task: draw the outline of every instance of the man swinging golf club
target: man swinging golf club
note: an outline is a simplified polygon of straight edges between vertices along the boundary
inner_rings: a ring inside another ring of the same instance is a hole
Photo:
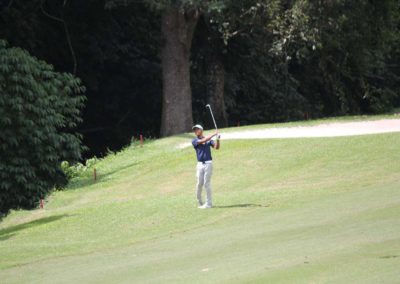
[[[208,104],[207,106],[210,110],[215,125],[216,131],[214,134],[205,137],[203,134],[203,127],[198,124],[192,127],[193,130],[196,136],[197,137],[192,140],[192,144],[196,152],[197,158],[197,177],[196,194],[199,207],[197,208],[203,209],[212,208],[212,198],[211,179],[213,167],[212,160],[211,151],[211,147],[217,150],[220,148],[220,136],[218,132],[214,117],[210,106]],[[206,192],[206,201],[207,202],[203,203],[202,196],[202,191],[204,185]],[[212,138],[216,136],[216,143]]]

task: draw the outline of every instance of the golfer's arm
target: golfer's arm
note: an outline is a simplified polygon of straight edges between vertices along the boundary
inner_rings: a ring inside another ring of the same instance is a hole
[[[210,135],[201,139],[202,140],[198,140],[198,144],[203,144],[207,142],[213,138],[216,134],[212,134],[214,135]]]
[[[217,139],[216,142],[215,149],[218,150],[220,149],[220,139]]]

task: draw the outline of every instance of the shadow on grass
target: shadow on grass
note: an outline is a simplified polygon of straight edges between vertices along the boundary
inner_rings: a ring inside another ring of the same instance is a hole
[[[385,259],[389,259],[396,258],[400,257],[400,255],[385,255],[387,256],[382,256],[378,258]]]
[[[217,206],[213,206],[213,208],[221,209],[228,208],[246,208],[263,207],[269,207],[269,205],[253,204],[235,204],[233,205]]]
[[[14,236],[19,231],[20,231],[38,226],[56,221],[69,216],[71,216],[67,214],[62,214],[64,215],[57,215],[43,218],[32,221],[25,223],[13,226],[3,229],[0,230],[0,241],[3,241],[8,239]]]
[[[3,241],[4,241],[14,236],[16,234],[14,233],[10,233],[12,234],[3,235],[5,236],[0,236],[0,242]]]

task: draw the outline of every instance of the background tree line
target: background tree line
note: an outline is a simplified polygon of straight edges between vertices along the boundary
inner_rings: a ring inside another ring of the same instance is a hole
[[[212,103],[219,125],[225,126],[284,121],[340,115],[383,113],[400,106],[400,31],[400,5],[398,0],[242,0],[86,0],[0,0],[0,37],[1,41],[0,76],[0,106],[2,141],[1,166],[6,167],[15,162],[15,167],[8,172],[9,182],[0,184],[3,189],[17,188],[11,184],[33,184],[34,198],[26,196],[6,208],[31,207],[55,185],[64,183],[58,164],[62,160],[74,161],[81,158],[83,148],[79,146],[81,136],[88,149],[83,152],[83,156],[102,155],[109,149],[116,150],[129,143],[133,135],[164,136],[189,131],[194,121],[210,126],[204,107],[206,103]],[[22,134],[11,130],[32,124],[40,131],[45,130],[47,139],[40,140],[47,151],[41,152],[50,161],[44,168],[53,168],[49,175],[30,169],[24,180],[16,181],[13,175],[28,165],[39,161],[37,156],[30,156],[21,149],[21,158],[10,155],[12,147],[29,147],[32,133]],[[47,96],[62,103],[57,106],[46,105],[51,114],[38,111],[37,123],[31,119],[30,109],[24,110],[33,97]],[[85,85],[85,109],[81,95],[84,89]],[[25,115],[26,122],[19,122],[21,113]],[[30,183],[35,178],[43,183]],[[65,148],[67,140],[73,146]],[[54,125],[50,131],[46,125]]]
[[[177,1],[150,0],[136,1],[130,0],[86,1],[2,0],[0,37],[55,66],[55,70],[70,72],[81,78],[86,88],[87,103],[79,129],[91,151],[87,155],[103,153],[106,148],[116,149],[129,142],[132,136],[140,132],[148,136],[167,135],[189,130],[193,120],[209,123],[204,115],[204,103],[211,102],[215,107],[219,123],[225,125],[283,121],[303,119],[305,115],[316,117],[348,114],[385,112],[399,105],[399,2],[394,0],[371,1],[320,0],[316,1],[298,0],[247,0],[243,1],[223,0],[206,1],[184,0]]]

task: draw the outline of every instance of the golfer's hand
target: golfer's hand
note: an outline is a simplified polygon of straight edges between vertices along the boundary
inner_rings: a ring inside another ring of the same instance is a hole
[[[220,135],[217,131],[216,136],[216,140],[215,149],[218,150],[220,149]]]

